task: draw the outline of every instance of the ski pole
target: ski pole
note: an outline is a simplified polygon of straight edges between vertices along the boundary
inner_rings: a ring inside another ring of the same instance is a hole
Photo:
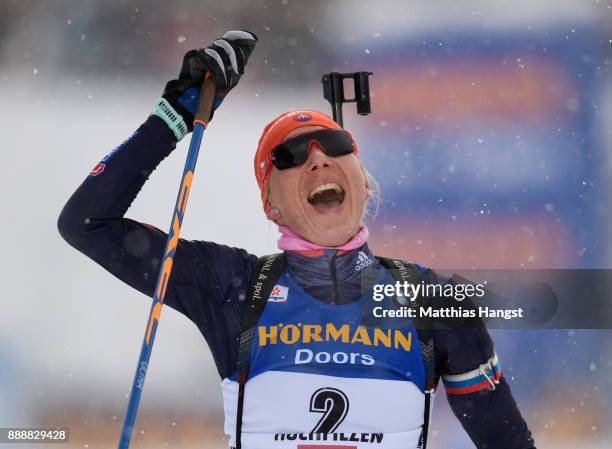
[[[215,92],[215,86],[209,73],[206,72],[200,93],[198,109],[195,115],[193,132],[189,148],[169,231],[163,258],[154,292],[153,301],[143,342],[131,390],[127,409],[118,447],[120,449],[128,449],[135,422],[150,357],[163,302],[172,270],[174,258],[178,244],[180,229],[185,213],[186,205],[192,182],[203,133],[208,124]]]

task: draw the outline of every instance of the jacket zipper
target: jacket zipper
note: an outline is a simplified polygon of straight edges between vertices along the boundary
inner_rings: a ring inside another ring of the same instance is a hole
[[[338,284],[337,280],[336,263],[336,251],[329,260],[330,268],[334,298],[332,304],[340,304],[340,297]]]

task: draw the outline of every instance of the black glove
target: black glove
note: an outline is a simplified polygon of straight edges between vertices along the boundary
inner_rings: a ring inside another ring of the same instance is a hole
[[[216,89],[212,108],[209,120],[211,120],[215,110],[221,103],[226,95],[238,82],[240,78],[244,73],[244,68],[258,38],[248,31],[235,30],[226,32],[223,37],[214,41],[211,46],[201,49],[191,50],[185,54],[178,79],[169,81],[166,86],[162,96],[157,102],[155,113],[163,119],[174,133],[178,141],[193,129],[194,116],[198,106],[200,90],[206,70],[211,73]]]

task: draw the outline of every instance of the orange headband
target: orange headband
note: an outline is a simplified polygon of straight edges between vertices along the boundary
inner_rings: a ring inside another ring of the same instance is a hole
[[[261,197],[264,208],[266,210],[267,192],[269,180],[272,167],[271,157],[271,153],[275,146],[281,143],[288,134],[295,129],[306,126],[321,126],[331,129],[341,129],[340,125],[335,122],[327,115],[314,110],[299,110],[282,114],[271,122],[265,127],[259,140],[258,147],[254,159],[254,169],[257,182],[261,192]]]

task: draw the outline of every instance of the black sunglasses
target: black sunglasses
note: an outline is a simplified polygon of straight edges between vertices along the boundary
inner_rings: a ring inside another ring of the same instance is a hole
[[[355,144],[351,136],[347,131],[339,129],[324,129],[302,134],[281,143],[273,148],[271,154],[271,158],[272,162],[277,169],[283,170],[304,164],[308,158],[310,143],[315,140],[326,154],[331,157],[337,157],[354,153],[356,149]]]

